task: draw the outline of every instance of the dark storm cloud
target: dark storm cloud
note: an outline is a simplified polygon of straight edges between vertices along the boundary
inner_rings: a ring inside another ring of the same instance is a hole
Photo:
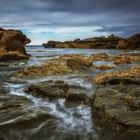
[[[40,31],[44,29],[62,28],[63,27],[67,28],[76,27],[93,27],[93,28],[98,26],[97,30],[93,30],[99,33],[108,32],[119,33],[125,36],[135,33],[140,31],[140,14],[139,16],[140,10],[140,0],[0,0],[0,27],[15,28],[26,30],[33,30],[40,29]]]
[[[135,33],[140,31],[140,30],[137,29],[140,29],[140,25],[132,25],[126,26],[128,25],[124,26],[116,26],[108,27],[104,26],[100,29],[95,30],[98,32],[106,32],[113,33],[117,33],[123,36],[126,36],[127,37],[132,35],[132,33]]]

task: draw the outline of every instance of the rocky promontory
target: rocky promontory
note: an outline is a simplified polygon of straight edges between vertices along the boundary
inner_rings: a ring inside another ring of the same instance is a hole
[[[73,41],[67,41],[63,42],[57,41],[49,41],[46,43],[44,43],[41,45],[47,48],[79,48],[96,49],[115,49],[113,48],[118,49],[140,49],[140,33],[139,33],[137,34],[136,34],[130,37],[126,38],[118,37],[120,36],[111,35],[107,37],[103,36],[101,37],[97,37],[85,39],[83,40],[77,39]]]
[[[27,59],[28,57],[28,56],[25,50],[24,46],[29,43],[30,43],[30,39],[27,38],[26,35],[24,35],[21,31],[17,30],[9,29],[4,29],[0,28],[0,61],[17,60],[23,59]]]

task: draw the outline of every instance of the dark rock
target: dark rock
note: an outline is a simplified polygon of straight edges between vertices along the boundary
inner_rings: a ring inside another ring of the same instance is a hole
[[[77,102],[82,103],[87,103],[88,102],[87,95],[87,91],[85,90],[77,89],[79,90],[73,89],[74,90],[70,89],[68,92],[67,96],[66,97],[66,101],[69,101],[79,103]]]
[[[88,104],[89,102],[88,92],[90,92],[85,88],[84,88],[79,85],[72,85],[68,84],[63,81],[59,81],[59,80],[57,81],[48,81],[34,85],[29,86],[28,89],[24,90],[29,94],[32,94],[34,96],[46,98],[53,99],[61,98],[65,98],[67,102],[68,101],[80,103],[83,103]]]
[[[27,98],[18,96],[10,96],[6,95],[8,96],[1,96],[0,99],[0,105],[1,103],[0,110],[0,133],[3,130],[7,130],[12,128],[21,129],[28,129],[33,128],[37,126],[42,122],[54,118],[47,112],[45,112],[39,109],[32,106],[32,104]]]
[[[140,96],[139,91],[140,89],[138,85],[130,84],[129,86],[121,84],[117,84],[119,85],[110,85],[103,87],[98,87],[93,98],[93,102],[92,107],[93,116],[95,119],[96,124],[101,126],[100,123],[102,122],[103,124],[101,125],[104,126],[105,126],[104,122],[105,123],[109,125],[114,129],[117,131],[119,130],[119,134],[120,133],[120,131],[129,131],[132,133],[130,130],[133,129],[135,130],[134,133],[136,132],[137,137],[138,136],[140,131],[137,130],[140,130]],[[123,136],[126,138],[127,136],[128,135]],[[121,134],[118,136],[121,137]]]
[[[25,91],[35,96],[49,98],[64,98],[66,95],[69,88],[67,84],[64,83],[64,81],[48,81],[38,84],[29,86],[29,88]]]

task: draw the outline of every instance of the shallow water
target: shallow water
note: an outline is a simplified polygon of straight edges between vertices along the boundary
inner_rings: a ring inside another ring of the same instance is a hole
[[[116,55],[122,52],[118,50],[88,49],[53,49],[49,48],[47,49],[40,46],[28,46],[26,48],[27,52],[33,56],[27,61],[10,62],[4,63],[0,62],[0,82],[8,91],[7,95],[12,95],[23,96],[30,100],[32,104],[30,105],[34,108],[50,114],[54,117],[56,122],[48,124],[48,122],[44,121],[40,123],[34,128],[26,129],[22,130],[13,128],[14,129],[7,129],[3,132],[7,140],[64,140],[90,140],[97,139],[96,128],[91,118],[91,110],[89,106],[83,105],[66,104],[64,99],[50,100],[34,97],[25,93],[24,90],[28,85],[44,81],[55,80],[63,80],[70,84],[78,84],[90,91],[89,94],[93,94],[94,88],[92,84],[83,78],[79,75],[73,75],[75,74],[60,76],[52,76],[40,78],[32,79],[11,79],[12,75],[18,70],[28,66],[37,65],[44,63],[44,61],[66,54],[76,54],[89,55],[99,53],[106,53],[112,55]],[[98,65],[104,64],[108,63],[103,61],[101,62],[97,62]],[[7,120],[12,122],[13,120]]]

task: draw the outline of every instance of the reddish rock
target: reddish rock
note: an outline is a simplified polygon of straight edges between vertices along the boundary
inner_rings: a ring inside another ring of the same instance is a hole
[[[97,37],[85,39],[83,40],[77,39],[73,41],[67,41],[63,42],[57,41],[48,41],[48,43],[43,43],[42,45],[47,48],[76,48],[97,49],[95,48],[101,49],[99,48],[107,49],[114,48],[119,49],[117,48],[122,49],[139,49],[140,47],[140,33],[139,33],[135,35],[125,39],[126,38],[122,38],[114,35],[111,35],[107,37]]]
[[[137,34],[136,34],[126,39],[124,39],[118,42],[117,48],[122,49],[140,49],[140,33],[139,33]]]
[[[27,56],[24,46],[29,43],[30,43],[30,39],[29,39],[20,31],[11,29],[7,30],[0,28],[0,59],[1,61],[8,60],[12,60],[23,59],[28,58],[28,54]]]

